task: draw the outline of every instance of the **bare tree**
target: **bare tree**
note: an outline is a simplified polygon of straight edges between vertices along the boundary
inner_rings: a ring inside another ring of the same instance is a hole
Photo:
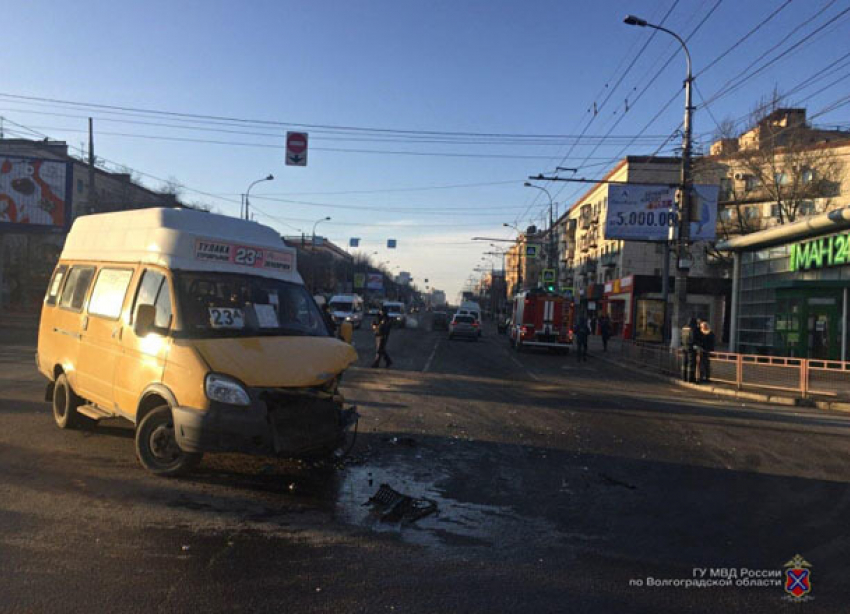
[[[833,199],[838,193],[843,165],[830,148],[821,143],[808,143],[805,127],[776,128],[765,123],[761,129],[767,133],[759,137],[762,144],[759,148],[741,152],[737,158],[738,166],[748,178],[749,184],[745,184],[745,198],[774,204],[772,215],[779,224],[792,223],[803,213],[821,213],[833,208]],[[810,204],[811,209],[804,210],[802,206]],[[821,202],[817,208],[814,203],[816,199]]]
[[[170,176],[167,180],[163,182],[159,190],[159,192],[163,194],[172,195],[177,198],[184,192],[184,188],[181,182],[175,176]]]

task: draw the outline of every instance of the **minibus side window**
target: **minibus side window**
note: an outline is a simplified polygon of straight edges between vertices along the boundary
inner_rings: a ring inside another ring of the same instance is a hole
[[[124,301],[133,273],[132,269],[120,269],[102,268],[98,275],[89,301],[88,314],[95,315],[114,320],[120,316]]]
[[[46,303],[50,305],[55,305],[58,297],[61,286],[68,268],[67,265],[60,265],[55,269],[52,279],[48,288],[48,292],[46,298]]]
[[[165,331],[170,327],[172,316],[170,296],[170,290],[167,278],[162,274],[152,270],[145,270],[139,288],[133,312],[134,317],[139,305],[154,305],[156,310],[154,326]]]
[[[73,266],[70,271],[62,292],[60,300],[60,307],[76,311],[81,311],[89,287],[96,268],[89,266]]]

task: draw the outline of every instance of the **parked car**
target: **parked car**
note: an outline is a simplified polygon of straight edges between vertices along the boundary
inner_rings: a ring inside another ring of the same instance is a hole
[[[449,321],[448,314],[444,311],[435,311],[432,315],[432,330],[448,330],[449,326]]]
[[[471,339],[476,342],[479,336],[480,323],[472,316],[468,315],[459,314],[454,316],[449,326],[449,340],[458,337],[463,337]]]

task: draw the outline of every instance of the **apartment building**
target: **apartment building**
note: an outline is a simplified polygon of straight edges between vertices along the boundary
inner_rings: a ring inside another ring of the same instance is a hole
[[[615,334],[631,340],[662,341],[665,313],[663,297],[664,244],[606,237],[605,228],[608,211],[608,190],[611,183],[630,183],[674,185],[679,182],[681,161],[678,157],[628,156],[622,160],[598,183],[592,185],[557,222],[559,233],[558,255],[561,287],[571,289],[579,308],[592,317],[605,313],[611,318]],[[713,258],[705,242],[696,242],[691,246],[688,297],[689,315],[706,319],[719,331],[723,331],[729,306],[730,283],[727,269],[719,259]],[[669,307],[675,285],[675,259],[671,254],[667,320],[673,310]]]

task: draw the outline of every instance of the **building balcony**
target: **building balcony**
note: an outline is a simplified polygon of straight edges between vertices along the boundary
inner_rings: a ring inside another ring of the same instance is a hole
[[[602,255],[601,259],[601,263],[603,267],[615,267],[618,263],[620,252],[618,251],[616,252],[610,252]]]
[[[597,262],[594,260],[588,261],[582,264],[579,268],[579,275],[586,275],[595,273],[597,269]]]

